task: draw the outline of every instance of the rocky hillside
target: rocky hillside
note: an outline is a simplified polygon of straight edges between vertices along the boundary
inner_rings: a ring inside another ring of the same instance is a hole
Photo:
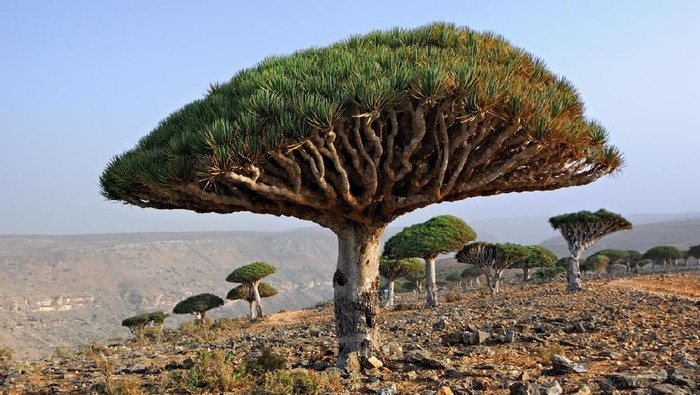
[[[311,306],[332,297],[331,279],[337,255],[337,241],[331,233],[321,230],[304,231],[255,233],[248,232],[122,234],[67,236],[0,236],[0,267],[3,273],[0,283],[0,345],[14,349],[17,357],[35,357],[49,353],[59,346],[72,346],[95,339],[100,341],[129,335],[129,330],[120,326],[121,320],[143,310],[159,310],[170,311],[177,302],[193,294],[210,292],[224,297],[233,284],[225,282],[225,277],[238,266],[258,260],[268,261],[279,269],[268,280],[280,290],[279,296],[264,301],[268,312]],[[230,302],[213,316],[238,317],[248,312],[246,302]],[[191,317],[174,317],[170,325],[175,326]]]
[[[274,314],[259,322],[223,319],[210,327],[187,325],[176,331],[166,331],[161,340],[83,346],[78,352],[58,354],[34,363],[12,363],[0,357],[0,391],[21,394],[113,393],[130,394],[332,394],[423,395],[514,394],[666,394],[687,395],[700,393],[700,274],[696,271],[670,275],[649,275],[586,282],[587,292],[567,294],[562,283],[518,285],[505,288],[495,300],[479,292],[447,291],[439,295],[443,303],[435,309],[425,309],[413,295],[399,295],[399,306],[393,311],[383,310],[379,318],[384,342],[378,357],[362,360],[353,373],[335,369],[335,343],[331,306]]]

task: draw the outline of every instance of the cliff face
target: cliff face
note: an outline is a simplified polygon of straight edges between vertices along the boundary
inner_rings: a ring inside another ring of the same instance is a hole
[[[321,230],[270,233],[230,232],[92,235],[78,236],[23,236],[0,237],[0,268],[3,272],[0,282],[0,347],[12,348],[19,358],[36,357],[51,352],[58,347],[72,346],[93,340],[107,341],[111,338],[130,336],[129,331],[120,326],[121,320],[142,311],[162,310],[169,312],[178,301],[197,293],[210,292],[223,297],[235,284],[227,283],[224,278],[236,267],[258,260],[266,261],[276,266],[278,271],[266,279],[281,291],[278,295],[263,302],[266,312],[303,308],[332,298],[332,275],[337,255],[337,243],[334,234]],[[247,303],[231,301],[211,314],[213,318],[221,316],[237,317],[248,313]],[[175,326],[191,317],[173,316],[167,322],[167,326]]]

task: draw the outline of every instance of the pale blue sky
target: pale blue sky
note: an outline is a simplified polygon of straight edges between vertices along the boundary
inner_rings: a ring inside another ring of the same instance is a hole
[[[109,158],[131,147],[169,113],[202,95],[211,82],[228,80],[237,70],[253,65],[267,56],[331,43],[350,35],[396,26],[411,27],[442,20],[477,29],[494,31],[545,60],[553,71],[566,76],[579,88],[590,116],[601,121],[610,131],[611,139],[625,154],[628,165],[619,177],[604,179],[588,186],[557,191],[506,195],[433,206],[399,218],[399,225],[413,223],[448,211],[468,221],[493,217],[543,215],[603,207],[623,214],[700,212],[697,202],[699,179],[696,167],[700,125],[700,2],[696,1],[402,1],[258,1],[253,4],[229,1],[42,1],[2,0],[0,8],[0,234],[25,233],[81,233],[249,229],[283,229],[307,225],[301,221],[249,214],[220,215],[146,210],[105,201],[99,194],[98,177]]]

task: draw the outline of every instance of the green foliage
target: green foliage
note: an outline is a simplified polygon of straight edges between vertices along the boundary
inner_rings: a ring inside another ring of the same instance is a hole
[[[688,255],[689,256],[698,259],[700,259],[700,245],[693,245],[695,246],[690,246],[687,253]]]
[[[460,281],[461,279],[460,273],[458,272],[454,272],[446,276],[445,280],[449,282],[453,282]]]
[[[610,259],[606,256],[602,255],[592,255],[583,262],[580,267],[582,271],[593,271],[599,273],[606,269],[610,263]]]
[[[570,261],[569,257],[564,257],[559,259],[554,263],[554,264],[555,267],[559,267],[565,269],[567,269],[569,265],[569,261]]]
[[[133,334],[139,337],[143,335],[145,329],[148,325],[152,324],[157,327],[161,327],[168,316],[170,315],[161,311],[157,311],[153,312],[147,312],[141,313],[123,320],[121,325],[129,328]]]
[[[632,228],[632,224],[620,215],[615,213],[610,212],[604,209],[600,209],[596,212],[582,211],[552,217],[548,220],[554,229],[559,229],[565,226],[571,226],[578,227],[593,224],[604,224],[613,225],[615,230],[630,229]]]
[[[276,272],[276,267],[264,262],[253,262],[253,263],[237,268],[227,276],[226,281],[236,283],[250,284]]]
[[[483,274],[477,267],[473,266],[472,266],[463,270],[460,275],[462,278],[466,278],[470,279],[477,278]]]
[[[560,274],[566,273],[566,268],[559,266],[551,266],[553,267],[548,267],[536,270],[533,274],[533,277],[537,279],[550,279],[554,278]]]
[[[475,239],[476,233],[465,222],[458,218],[450,215],[435,216],[426,222],[407,227],[387,241],[384,248],[384,255],[393,258],[423,257],[436,256],[442,253],[458,250],[466,243]]]
[[[210,391],[223,392],[235,390],[239,385],[239,381],[246,372],[241,368],[237,368],[233,363],[233,353],[217,349],[213,350],[204,349],[194,360],[193,366],[186,370],[176,370],[171,373],[168,387],[174,390],[188,390],[200,388],[205,388]]]
[[[174,307],[173,312],[176,314],[196,314],[194,313],[202,314],[211,309],[222,306],[224,303],[223,299],[215,295],[208,293],[204,293],[189,297],[182,301],[181,301]]]
[[[416,258],[390,259],[382,256],[380,260],[379,271],[380,275],[390,282],[396,279],[413,274],[423,274],[425,269],[420,259]]]
[[[645,252],[642,256],[643,259],[649,259],[655,261],[664,261],[683,258],[683,253],[679,249],[673,246],[657,246],[652,248]]]
[[[137,199],[154,207],[165,208],[135,192],[149,188],[195,182],[247,164],[265,162],[267,153],[274,150],[285,151],[303,141],[315,130],[328,130],[337,124],[361,117],[385,117],[388,110],[403,112],[408,100],[431,102],[448,99],[453,103],[455,119],[467,119],[485,111],[503,119],[518,119],[531,138],[582,151],[587,162],[615,169],[621,165],[622,159],[616,148],[606,146],[607,132],[598,124],[583,118],[583,105],[575,89],[566,79],[557,77],[545,68],[544,62],[491,33],[478,33],[467,28],[441,23],[435,23],[413,29],[395,29],[356,36],[324,48],[312,48],[284,56],[269,57],[254,67],[239,72],[227,82],[212,85],[206,95],[170,115],[132,149],[112,159],[100,179],[102,194],[109,199],[133,203]]]
[[[250,291],[250,285],[246,284],[243,284],[231,289],[227,295],[226,298],[230,300],[244,300],[250,302],[254,300]],[[276,288],[269,284],[265,282],[260,282],[258,286],[258,291],[261,298],[265,298],[275,296],[278,292]]]
[[[545,247],[537,245],[525,246],[526,256],[516,264],[516,267],[521,268],[549,267],[554,266],[554,264],[557,259],[555,254],[550,250]]]
[[[256,358],[246,362],[245,365],[245,371],[255,376],[260,376],[267,372],[283,369],[285,369],[286,363],[285,358],[269,348],[263,348],[261,354]]]
[[[249,393],[272,395],[309,395],[332,394],[345,392],[346,388],[337,372],[333,374],[327,374],[305,369],[298,368],[290,370],[277,370],[265,373],[262,377],[261,383]]]
[[[624,263],[630,256],[629,252],[625,250],[609,249],[606,249],[598,251],[593,255],[599,255],[606,256],[609,260],[609,264],[611,265],[619,263]]]

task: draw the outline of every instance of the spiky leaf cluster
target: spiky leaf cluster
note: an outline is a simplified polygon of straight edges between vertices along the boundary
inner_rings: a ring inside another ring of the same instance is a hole
[[[147,312],[141,313],[123,320],[121,325],[127,327],[132,327],[145,326],[152,322],[157,325],[162,324],[168,316],[170,315],[161,311],[154,312]]]
[[[556,255],[550,250],[545,247],[537,245],[525,246],[527,254],[524,259],[520,260],[517,264],[518,269],[519,268],[552,267],[557,259]]]
[[[252,295],[250,285],[248,284],[243,284],[231,289],[228,293],[226,297],[229,300],[244,300],[250,302],[252,302],[254,299]],[[260,282],[258,286],[258,291],[261,298],[265,298],[270,297],[277,295],[278,290],[268,283],[264,282]]]
[[[573,213],[570,213],[552,217],[549,220],[551,226],[555,229],[559,229],[565,226],[581,227],[590,224],[608,224],[612,227],[620,229],[631,229],[632,227],[631,223],[619,214],[608,211],[604,209],[600,209],[595,212],[585,211],[585,210]]]
[[[274,266],[265,262],[253,262],[253,263],[237,268],[227,276],[226,281],[236,283],[249,284],[259,280],[269,275],[273,274],[276,270]]]
[[[440,215],[432,218],[425,222],[407,227],[387,241],[384,248],[384,255],[396,259],[400,258],[437,256],[439,254],[458,250],[468,242],[476,239],[476,233],[462,219],[449,215]]]
[[[203,293],[201,294],[193,295],[177,303],[173,310],[174,314],[187,314],[202,313],[215,308],[222,306],[224,303],[223,299],[210,293]]]
[[[323,214],[338,206],[334,213],[359,222],[369,212],[381,212],[383,221],[437,201],[450,201],[514,191],[547,190],[588,183],[621,167],[623,159],[616,148],[608,145],[605,128],[583,116],[583,105],[572,83],[547,71],[544,62],[498,36],[440,22],[413,29],[394,29],[353,37],[328,47],[303,50],[287,56],[271,56],[252,68],[241,71],[225,83],[212,85],[206,95],[168,116],[132,149],[113,158],[99,179],[104,197],[146,207],[226,213],[240,211],[292,215],[322,223]],[[368,177],[354,175],[372,168]]]
[[[380,275],[388,281],[393,281],[399,278],[415,273],[421,273],[424,269],[423,264],[420,259],[416,258],[390,259],[391,258],[382,257],[380,261],[379,270]]]
[[[700,245],[693,245],[695,246],[690,246],[687,252],[687,255],[694,258],[699,259],[700,259]]]
[[[678,259],[683,257],[683,253],[676,247],[672,246],[657,246],[651,248],[642,255],[642,259],[648,259],[657,261],[661,260],[661,261],[665,260]]]

